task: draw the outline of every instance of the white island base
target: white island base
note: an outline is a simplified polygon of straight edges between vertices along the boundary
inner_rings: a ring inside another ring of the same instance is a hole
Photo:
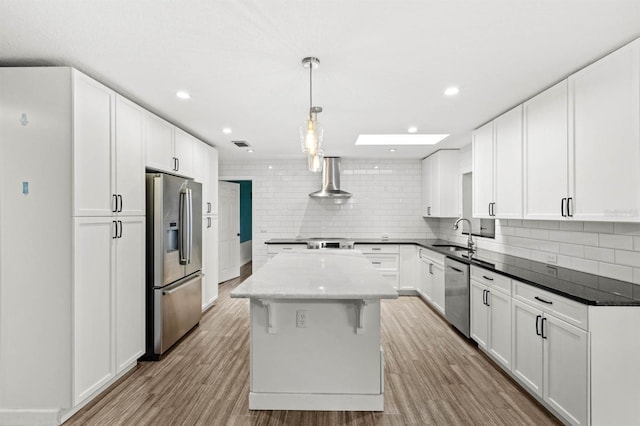
[[[256,410],[320,410],[343,411],[383,411],[383,353],[380,343],[380,300],[368,301],[363,305],[361,300],[261,300],[251,299],[251,376],[249,408]],[[306,317],[304,327],[298,327],[300,311]],[[357,323],[359,315],[363,320],[360,328]],[[269,310],[271,317],[271,327],[269,327]]]
[[[383,368],[384,362],[380,336],[380,299],[398,297],[397,293],[360,252],[348,250],[310,250],[305,252],[279,254],[233,291],[230,297],[250,299],[250,385],[249,408],[255,410],[320,410],[343,411],[383,411]]]

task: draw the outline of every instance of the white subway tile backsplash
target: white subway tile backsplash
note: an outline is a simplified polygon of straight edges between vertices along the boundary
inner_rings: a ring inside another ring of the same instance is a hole
[[[633,240],[632,236],[626,235],[604,234],[599,234],[600,246],[610,248],[628,250],[633,250]]]
[[[639,235],[640,235],[640,223],[614,223],[614,229],[616,234]]]
[[[640,268],[640,253],[631,251],[615,250],[615,263],[619,265],[625,265]]]
[[[583,231],[584,229],[583,222],[577,221],[562,221],[564,222],[559,222],[559,230],[578,231]]]
[[[594,247],[584,247],[584,257],[587,259],[594,260],[602,262],[615,263],[615,252],[613,249]]]
[[[599,263],[595,261],[577,258],[571,258],[571,269],[573,269],[584,272],[594,274],[598,274],[599,270]]]
[[[562,243],[564,244],[559,244],[559,253],[564,255],[576,257],[584,257],[584,251],[585,247],[581,245],[572,244],[568,244]]]
[[[603,233],[607,233],[611,234],[614,233],[614,224],[609,222],[584,222],[584,231],[589,232]]]
[[[599,265],[598,274],[603,276],[625,281],[632,282],[633,280],[633,268],[626,266],[622,266],[608,263],[604,263],[600,262]]]

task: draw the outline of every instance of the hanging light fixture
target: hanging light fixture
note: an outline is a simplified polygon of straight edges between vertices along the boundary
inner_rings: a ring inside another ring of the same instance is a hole
[[[322,170],[323,158],[323,152],[321,148],[323,136],[323,127],[317,120],[317,114],[322,112],[322,107],[313,105],[312,94],[312,73],[314,68],[318,68],[320,63],[319,59],[315,57],[305,57],[302,61],[302,66],[309,69],[309,85],[310,89],[309,94],[310,100],[308,117],[300,127],[301,149],[308,157],[309,170],[313,172],[318,172]]]

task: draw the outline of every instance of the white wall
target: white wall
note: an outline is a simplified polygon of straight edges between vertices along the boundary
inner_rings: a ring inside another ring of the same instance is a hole
[[[294,160],[254,161],[220,161],[220,179],[253,179],[253,264],[255,269],[267,260],[265,241],[272,238],[313,237],[325,237],[378,238],[385,234],[392,238],[429,238],[434,236],[421,213],[421,160],[365,160],[341,159],[341,188],[354,194],[345,204],[335,204],[333,200],[323,200],[311,199],[308,194],[321,188],[321,173],[312,173],[307,170],[306,158],[302,157]]]

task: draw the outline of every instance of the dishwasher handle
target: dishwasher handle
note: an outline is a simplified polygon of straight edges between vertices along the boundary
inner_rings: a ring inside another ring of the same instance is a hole
[[[460,269],[455,267],[454,267],[450,265],[447,265],[448,268],[455,271],[459,273],[463,273],[465,272]]]

